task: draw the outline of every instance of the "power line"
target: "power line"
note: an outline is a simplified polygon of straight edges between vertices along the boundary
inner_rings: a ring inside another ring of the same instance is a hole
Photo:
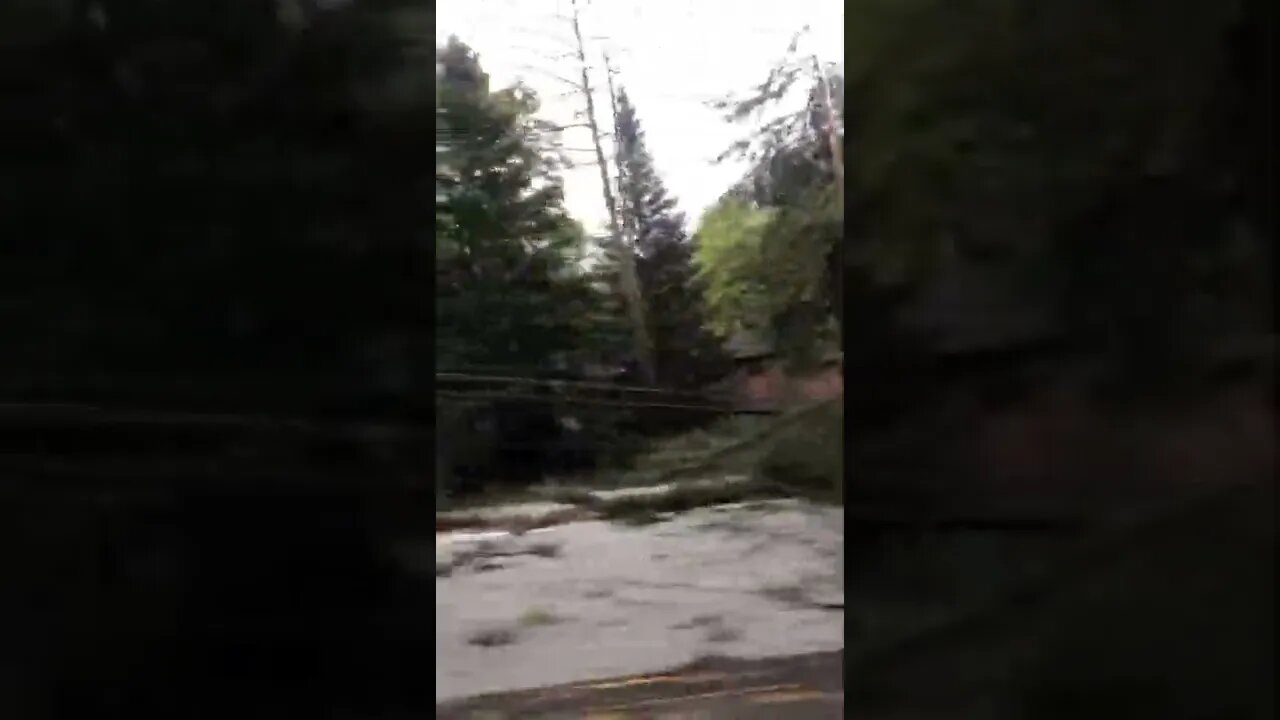
[[[506,393],[464,393],[436,392],[437,399],[451,400],[460,403],[475,403],[494,400],[527,400],[575,405],[586,405],[628,408],[675,409],[702,412],[710,414],[727,414],[753,412],[768,412],[758,408],[736,408],[731,406],[697,405],[658,403],[639,403],[608,400],[549,396],[532,394]]]
[[[614,392],[659,394],[671,397],[685,397],[690,398],[723,400],[728,398],[719,397],[713,393],[696,392],[647,386],[616,384],[600,382],[509,376],[491,376],[452,372],[436,373],[436,380],[479,383],[494,382],[550,387],[554,389],[563,388],[572,388],[595,389]]]

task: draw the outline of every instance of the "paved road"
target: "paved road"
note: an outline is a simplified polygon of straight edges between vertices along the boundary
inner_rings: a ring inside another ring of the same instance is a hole
[[[442,720],[499,720],[522,718],[533,720],[587,719],[608,720],[655,718],[712,720],[823,719],[843,717],[843,651],[760,660],[708,659],[664,673],[628,677],[485,696],[438,705],[436,716]]]

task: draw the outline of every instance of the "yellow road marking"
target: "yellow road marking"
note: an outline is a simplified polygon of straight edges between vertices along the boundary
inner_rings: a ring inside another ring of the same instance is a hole
[[[726,690],[668,698],[657,698],[643,700],[631,703],[608,706],[600,709],[607,712],[612,711],[621,711],[636,708],[665,705],[754,693],[765,693],[785,691],[804,690],[804,686],[797,684],[778,684],[780,685],[750,687]]]
[[[665,683],[693,684],[727,678],[725,673],[705,673],[685,676],[638,676],[616,681],[612,681],[575,687],[575,689],[591,690],[610,689]]]
[[[839,694],[808,690],[773,692],[756,695],[751,695],[747,698],[750,702],[762,704],[782,704],[818,700],[833,699],[838,698]]]
[[[749,671],[736,673],[708,672],[683,675],[639,675],[607,680],[592,684],[571,685],[530,691],[527,697],[534,703],[568,700],[590,694],[594,691],[651,685],[658,685],[663,683],[689,685],[716,681],[731,680],[739,681],[750,678],[770,675],[767,671]]]
[[[817,700],[842,698],[843,693],[821,692],[800,684],[789,683],[757,686],[743,686],[708,692],[671,697],[643,698],[620,704],[583,708],[584,717],[600,720],[624,720],[631,716],[625,713],[630,710],[680,704],[743,695],[748,702],[764,704],[782,704]],[[669,684],[691,685],[719,680],[739,680],[754,676],[769,675],[765,672],[757,671],[731,674],[710,672],[685,675],[641,675],[589,684],[577,685],[530,693],[535,704],[553,699],[565,700],[577,695],[585,695],[593,691],[652,685]],[[700,714],[682,714],[670,717],[702,718]],[[489,716],[472,715],[477,718],[484,717],[502,718],[501,713]]]

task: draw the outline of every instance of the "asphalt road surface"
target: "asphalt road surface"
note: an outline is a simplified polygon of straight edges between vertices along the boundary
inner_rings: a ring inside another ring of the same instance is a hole
[[[438,705],[436,716],[442,720],[499,720],[525,718],[540,720],[581,719],[614,720],[647,718],[715,720],[761,720],[781,718],[820,719],[843,718],[843,650],[762,660],[708,658],[671,671],[482,696]]]

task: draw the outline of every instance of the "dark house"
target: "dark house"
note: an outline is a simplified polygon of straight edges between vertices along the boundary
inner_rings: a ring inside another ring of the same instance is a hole
[[[775,413],[790,406],[818,400],[841,397],[843,393],[843,377],[842,354],[835,350],[824,356],[819,368],[808,373],[796,373],[788,370],[780,357],[772,340],[761,333],[738,332],[728,340],[724,348],[733,360],[733,370],[729,377],[713,386],[712,391],[728,396],[735,405],[744,409]]]

